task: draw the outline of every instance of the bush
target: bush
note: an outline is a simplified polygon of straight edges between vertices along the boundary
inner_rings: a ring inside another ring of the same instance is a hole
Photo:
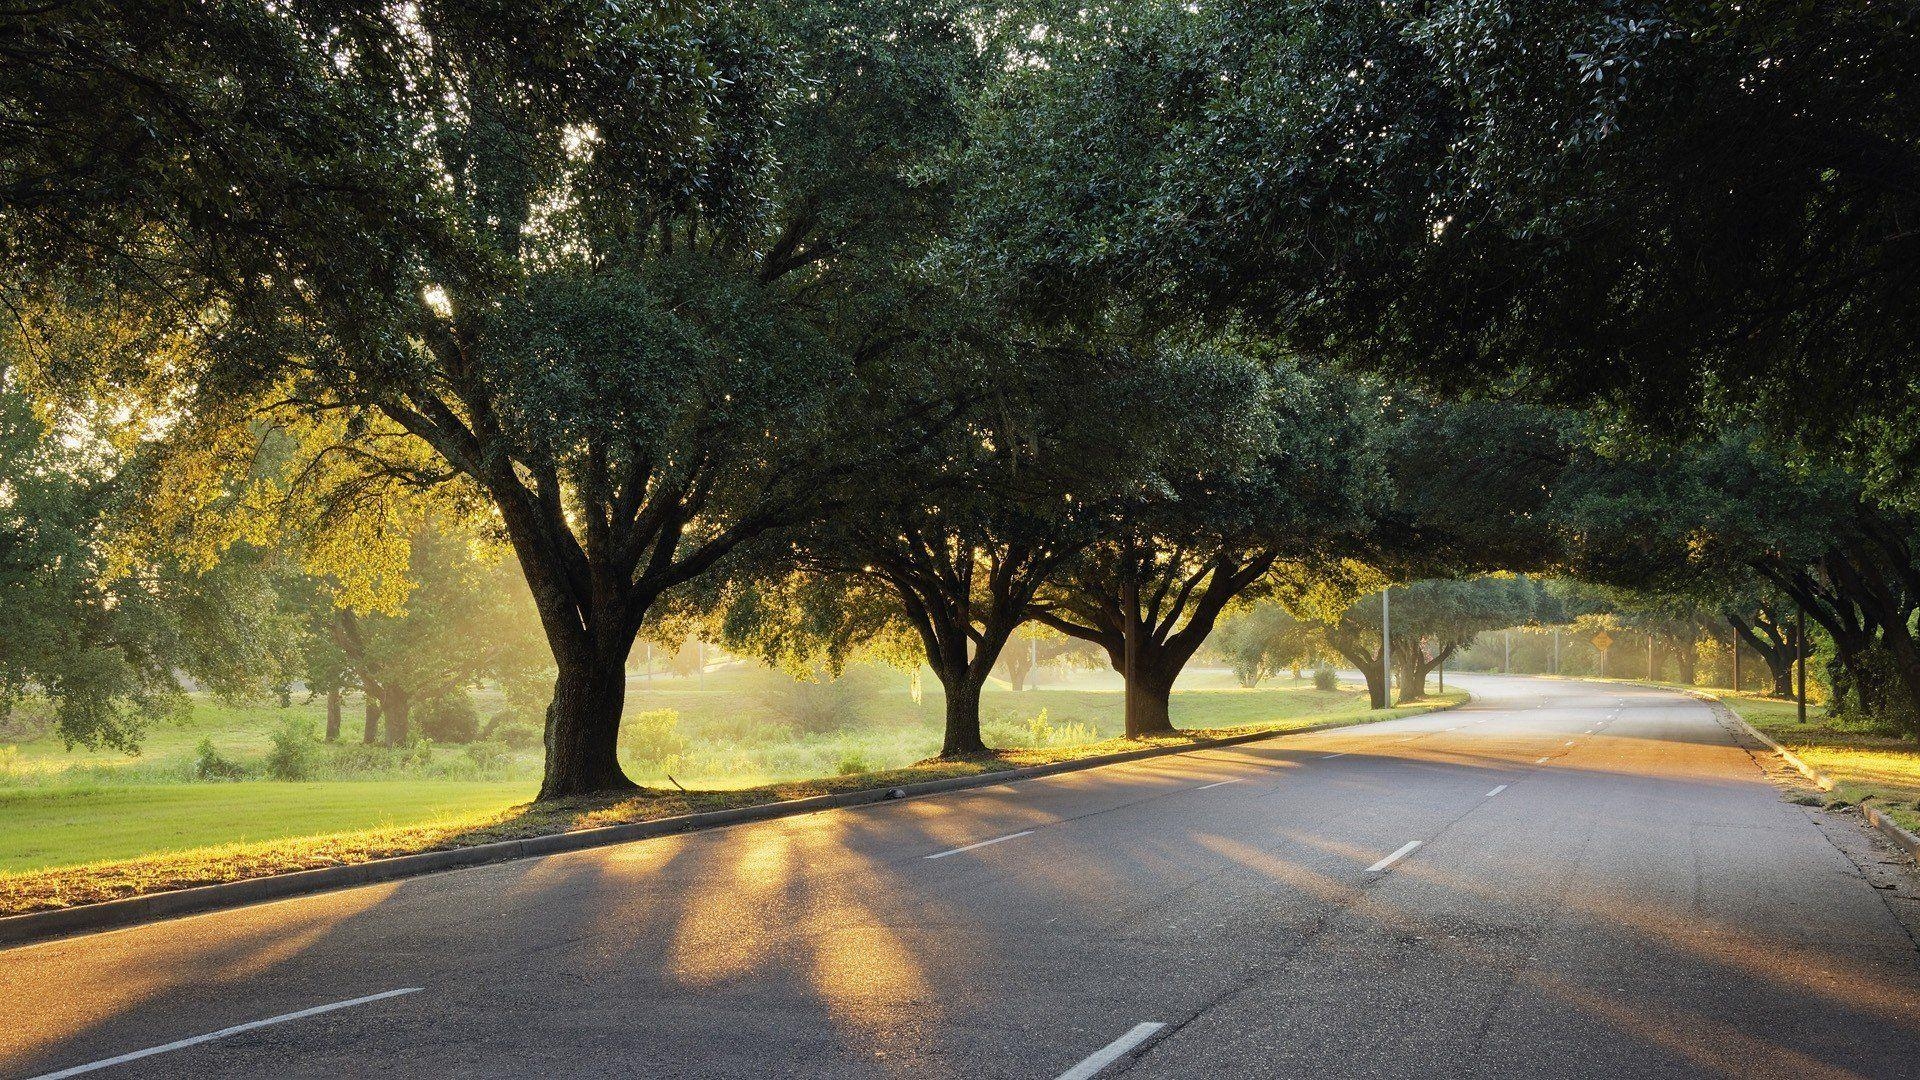
[[[544,729],[542,724],[535,720],[527,720],[512,712],[503,711],[495,715],[481,732],[480,739],[500,742],[515,750],[524,750],[544,745]]]
[[[432,739],[424,737],[416,737],[398,750],[397,763],[402,769],[424,769],[431,765],[433,760],[432,752],[434,744]]]
[[[285,721],[279,729],[270,735],[273,744],[265,760],[265,771],[269,778],[286,781],[301,781],[313,779],[320,766],[322,750],[315,736],[315,724],[311,720],[296,718]]]
[[[522,722],[517,722],[500,728],[493,734],[493,740],[500,742],[516,750],[534,749],[544,745],[544,729],[540,725]]]
[[[858,750],[850,750],[842,755],[837,765],[837,773],[842,776],[859,774],[873,771],[874,767],[868,759]]]
[[[199,780],[234,780],[244,778],[247,772],[243,766],[225,757],[212,745],[211,737],[202,740],[197,749],[193,775]]]
[[[684,756],[691,747],[691,741],[678,730],[679,712],[673,709],[657,709],[632,714],[623,718],[620,734],[621,751],[630,763],[663,768],[670,761]]]
[[[482,741],[469,744],[465,750],[466,757],[480,770],[491,770],[502,767],[511,761],[514,753],[513,748],[500,741]]]
[[[1028,725],[1015,720],[999,717],[983,717],[981,727],[982,741],[989,747],[1017,747],[1030,745],[1031,731]]]
[[[1323,666],[1315,669],[1313,673],[1313,682],[1316,690],[1331,692],[1338,689],[1338,680],[1337,673],[1330,667]]]
[[[345,775],[360,775],[393,772],[399,766],[399,753],[382,745],[359,743],[343,743],[334,747],[328,766],[330,772]]]
[[[420,731],[435,742],[458,744],[470,743],[480,736],[479,718],[469,695],[464,691],[455,691],[424,701],[417,711]]]

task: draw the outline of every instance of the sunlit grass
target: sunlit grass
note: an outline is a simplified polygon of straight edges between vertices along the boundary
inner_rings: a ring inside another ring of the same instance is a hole
[[[45,790],[0,791],[0,874],[70,864],[134,858],[165,851],[383,828],[489,812],[529,799],[536,786],[528,782],[498,783],[361,781],[294,783],[261,782],[106,786]]]
[[[532,792],[529,786],[399,782],[136,785],[95,789],[60,812],[64,792],[18,792],[0,804],[0,863],[25,872],[0,873],[0,914],[10,914],[386,857],[841,792],[881,788],[1155,747],[1196,745],[1239,734],[1286,732],[1341,718],[1365,723],[1423,712],[1464,701],[1463,693],[1435,698],[1424,704],[1370,713],[1358,693],[1220,691],[1225,697],[1176,708],[1175,717],[1218,716],[1219,724],[1149,741],[1114,738],[1074,746],[1007,750],[961,761],[925,761],[902,768],[730,789],[647,789],[633,796],[537,806],[519,804]],[[142,844],[156,845],[145,858],[122,857]],[[259,829],[289,828],[280,838],[260,838]],[[153,800],[160,793],[178,794],[179,805]]]
[[[1808,724],[1799,724],[1794,701],[1754,695],[1719,695],[1744,718],[1836,782],[1835,795],[1852,804],[1871,804],[1907,829],[1920,829],[1920,748],[1910,739],[1862,734],[1839,727],[1816,706],[1809,709]]]

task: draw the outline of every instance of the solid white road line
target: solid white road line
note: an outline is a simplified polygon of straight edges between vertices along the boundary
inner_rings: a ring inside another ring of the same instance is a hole
[[[1484,797],[1491,797],[1496,796],[1508,788],[1509,785],[1502,784],[1487,792]]]
[[[1422,845],[1421,840],[1408,842],[1389,855],[1367,868],[1368,873],[1383,871],[1388,868]]]
[[[1242,777],[1220,781],[1199,786],[1194,790],[1206,790],[1230,784],[1241,782],[1247,778]]]
[[[1321,756],[1318,760],[1329,760],[1340,757],[1347,756],[1350,752],[1339,752]]]
[[[1544,756],[1536,760],[1536,764],[1544,764],[1549,761],[1549,757]]]
[[[924,856],[925,859],[937,859],[969,851],[1032,834],[1035,830],[1029,829],[1001,836]]]
[[[217,1031],[41,1075],[31,1080],[58,1080],[165,1053],[175,1051],[269,1026],[319,1015],[338,1010],[418,992],[422,987],[397,989],[231,1026]]]
[[[1107,1066],[1151,1037],[1166,1026],[1161,1022],[1144,1022],[1136,1025],[1126,1033],[1058,1076],[1055,1080],[1089,1080]]]

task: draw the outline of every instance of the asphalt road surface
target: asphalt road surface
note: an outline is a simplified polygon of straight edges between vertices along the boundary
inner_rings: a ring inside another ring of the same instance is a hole
[[[0,1075],[292,1077],[1315,1077],[1920,1077],[1920,962],[1893,895],[1863,869],[1876,855],[1856,826],[1790,803],[1704,705],[1675,694],[1621,686],[1478,676],[1468,709],[955,793],[413,879],[0,952]]]

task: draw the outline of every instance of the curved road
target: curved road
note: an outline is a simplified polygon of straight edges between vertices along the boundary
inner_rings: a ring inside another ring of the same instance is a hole
[[[1157,1077],[1920,1077],[1920,965],[1880,856],[1856,827],[1789,803],[1704,705],[1673,693],[1622,686],[1483,676],[1458,678],[1477,698],[1461,710],[918,799],[420,878],[0,952],[0,1076],[54,1075],[185,1042],[84,1073],[104,1077]]]

